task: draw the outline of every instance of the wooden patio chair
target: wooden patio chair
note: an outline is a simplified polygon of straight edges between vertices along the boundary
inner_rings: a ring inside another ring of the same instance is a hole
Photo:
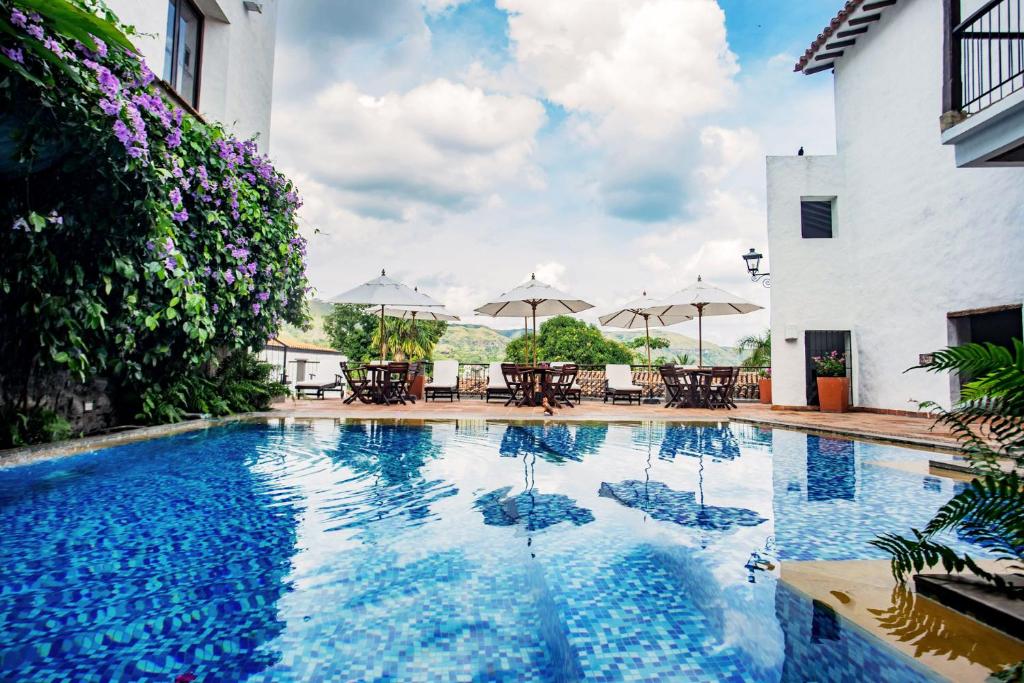
[[[352,404],[356,399],[365,404],[370,404],[374,402],[375,394],[373,384],[365,365],[350,366],[346,363],[342,363],[341,368],[345,381],[348,385],[351,391],[351,395],[344,400],[344,404]]]
[[[678,370],[674,365],[665,365],[658,368],[666,390],[666,399],[665,408],[677,407],[683,399],[682,390],[682,380]]]
[[[411,382],[409,362],[393,362],[388,364],[383,376],[382,393],[383,401],[388,404],[397,403],[405,405],[406,401],[415,402],[415,398],[409,394]]]
[[[526,393],[530,386],[533,380],[532,372],[520,365],[509,363],[502,363],[501,368],[502,373],[509,395],[509,397],[504,406],[508,406],[514,403],[516,407],[520,407],[524,405],[526,400]]]
[[[573,399],[577,404],[581,401],[582,389],[576,382],[579,370],[578,365],[570,363],[552,364],[552,388],[557,399],[574,408]]]
[[[739,373],[739,367],[712,367],[708,389],[708,407],[731,409],[737,407],[734,401],[734,392]]]

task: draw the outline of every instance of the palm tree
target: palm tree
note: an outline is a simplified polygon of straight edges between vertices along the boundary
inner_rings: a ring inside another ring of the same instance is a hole
[[[415,321],[411,319],[390,317],[385,318],[384,337],[385,356],[394,356],[394,360],[427,360],[431,358],[434,348],[446,329],[447,324],[443,322],[427,321]],[[374,330],[373,341],[375,347],[381,346],[379,327]]]
[[[738,341],[738,347],[741,353],[747,353],[746,357],[741,362],[742,366],[747,368],[756,367],[769,367],[771,364],[771,329],[765,331],[763,335],[749,335],[742,338]]]

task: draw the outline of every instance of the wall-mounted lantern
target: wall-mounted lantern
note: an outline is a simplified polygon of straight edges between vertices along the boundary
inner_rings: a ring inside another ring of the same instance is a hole
[[[746,264],[747,271],[753,282],[760,282],[764,287],[769,288],[771,287],[770,273],[766,272],[760,272],[760,262],[763,256],[751,247],[748,252],[742,256]]]

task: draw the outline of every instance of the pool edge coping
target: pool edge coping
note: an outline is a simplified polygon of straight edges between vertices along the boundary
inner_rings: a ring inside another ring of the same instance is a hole
[[[516,418],[469,415],[464,417],[442,416],[416,417],[361,417],[290,414],[271,410],[197,419],[178,423],[138,427],[114,433],[89,436],[36,445],[0,450],[0,471],[122,445],[243,422],[277,419],[282,420],[373,420],[389,422],[455,422],[462,420],[515,423],[541,423],[562,422],[570,424],[593,423],[621,424],[655,422],[678,424],[722,424],[735,423],[789,430],[826,436],[835,436],[955,455],[963,452],[958,445],[847,428],[826,428],[810,427],[781,420],[742,416],[723,415],[722,419],[644,418],[613,418],[583,419],[565,416],[569,419],[536,417]]]

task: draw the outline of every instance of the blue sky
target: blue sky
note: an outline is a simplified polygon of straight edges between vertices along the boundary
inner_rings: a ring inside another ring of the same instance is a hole
[[[839,8],[839,1],[767,2],[756,0],[413,0],[305,0],[280,15],[271,153],[298,182],[306,203],[301,218],[310,239],[310,277],[323,299],[370,278],[383,267],[410,285],[414,284],[464,314],[533,273],[597,305],[592,317],[647,290],[663,296],[694,281],[698,275],[766,306],[767,293],[744,278],[740,253],[750,246],[765,248],[764,156],[793,153],[802,144],[811,154],[834,152],[831,77],[792,75],[792,63]],[[766,311],[706,325],[707,337],[725,344],[768,325]]]

